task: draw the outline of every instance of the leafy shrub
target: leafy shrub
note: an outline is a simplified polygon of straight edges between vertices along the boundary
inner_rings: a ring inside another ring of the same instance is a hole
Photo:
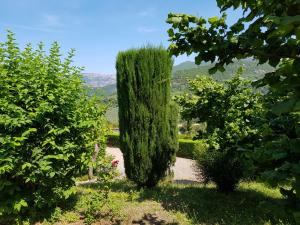
[[[203,171],[203,175],[209,180],[215,181],[221,191],[233,191],[235,186],[243,175],[249,176],[248,170],[251,166],[247,167],[243,165],[246,163],[251,165],[245,160],[258,145],[262,134],[259,127],[260,118],[264,111],[260,94],[253,91],[250,86],[250,82],[241,78],[240,74],[243,70],[239,70],[236,76],[229,80],[224,84],[216,82],[211,77],[199,77],[189,83],[192,94],[188,94],[177,97],[177,101],[182,107],[182,117],[188,120],[196,119],[201,123],[207,123],[206,132],[199,131],[197,138],[206,140],[210,150],[202,154],[197,154],[196,158],[200,167]]]
[[[110,220],[110,224],[120,224],[122,219],[123,219],[123,215],[120,212],[120,206],[112,201],[110,197],[107,195],[106,190],[97,190],[97,191],[90,189],[88,189],[81,198],[80,203],[80,209],[78,209],[78,210],[82,216],[83,214],[85,224],[93,224],[94,222],[104,220],[106,225]]]
[[[195,152],[194,152],[197,164],[201,172],[201,174],[204,178],[206,183],[209,181],[215,182],[219,190],[226,193],[234,191],[235,188],[239,182],[243,175],[244,170],[243,165],[239,159],[228,152],[224,152],[211,149],[204,150],[202,149],[196,148]]]
[[[97,162],[96,170],[96,174],[97,180],[100,184],[103,184],[109,187],[110,188],[111,183],[113,179],[119,176],[119,173],[117,169],[116,169],[118,164],[118,160],[113,160],[113,157],[111,156],[106,156],[102,158]]]
[[[114,204],[109,197],[110,192],[113,179],[119,175],[116,169],[117,164],[115,160],[110,156],[100,158],[97,162],[95,173],[100,189],[99,191],[88,190],[89,198],[83,198],[81,214],[83,214],[85,223],[87,224],[91,224],[98,220],[102,218],[113,220],[120,218],[118,214],[119,209],[116,209]]]
[[[80,171],[87,171],[87,167],[90,162],[95,142],[104,142],[103,127],[103,118],[105,107],[101,107],[100,103],[88,97],[84,90],[81,77],[81,69],[72,65],[73,49],[66,59],[62,62],[58,44],[55,41],[50,50],[50,54],[46,55],[43,49],[43,44],[39,44],[38,49],[34,51],[29,43],[22,52],[14,41],[14,35],[9,31],[6,43],[0,43],[0,184],[0,216],[15,217],[11,214],[21,216],[25,215],[30,211],[50,207],[67,198],[74,192],[74,178]]]
[[[97,218],[99,218],[102,209],[107,202],[107,198],[105,198],[105,195],[101,192],[96,192],[92,194],[90,194],[90,198],[86,199],[87,201],[85,202],[86,206],[84,212],[83,210],[84,219],[85,223],[89,225],[95,222]]]
[[[125,171],[128,178],[132,180],[140,186],[144,186],[151,187],[156,185],[166,174],[167,169],[171,166],[175,159],[175,154],[178,148],[177,137],[177,114],[176,105],[171,103],[170,88],[170,82],[172,67],[172,60],[166,50],[161,48],[147,47],[139,49],[134,49],[118,53],[116,65],[117,71],[117,82],[119,113],[120,139],[120,146],[124,157]]]
[[[59,219],[60,219],[62,215],[62,211],[60,207],[56,207],[51,215],[50,219],[48,220],[52,223],[56,223],[55,222],[59,221]]]
[[[205,150],[206,146],[204,142],[200,140],[195,140],[197,141],[186,139],[180,139],[178,140],[179,144],[179,148],[176,154],[177,157],[180,157],[192,159],[196,157],[194,157],[194,152],[196,151],[200,151]]]

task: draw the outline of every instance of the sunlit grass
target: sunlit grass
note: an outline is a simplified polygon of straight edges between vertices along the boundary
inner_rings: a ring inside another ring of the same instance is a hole
[[[201,184],[188,184],[188,185],[168,183],[161,183],[157,187],[150,189],[139,189],[129,181],[123,180],[113,182],[109,196],[110,202],[109,206],[119,218],[122,224],[161,224],[169,225],[174,224],[240,224],[293,224],[293,219],[285,210],[283,204],[284,199],[281,195],[279,190],[258,182],[242,182],[235,193],[229,194],[223,194],[218,192],[214,184],[205,185]],[[88,184],[77,187],[77,195],[72,207],[63,212],[57,224],[72,224],[72,222],[83,222],[81,212],[85,210],[86,204],[86,200],[90,199],[94,194],[103,190],[104,186],[97,184]],[[114,224],[106,221],[106,224]],[[49,224],[49,220],[45,224]]]

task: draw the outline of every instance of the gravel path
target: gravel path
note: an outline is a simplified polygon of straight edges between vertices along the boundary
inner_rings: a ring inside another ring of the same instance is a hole
[[[193,183],[199,181],[198,177],[197,179],[197,174],[195,168],[195,161],[193,160],[177,157],[176,158],[176,162],[172,169],[174,172],[174,182],[179,183]],[[115,157],[115,159],[119,160],[118,168],[121,174],[121,176],[125,177],[125,170],[124,165],[123,156],[119,148],[107,147],[106,149],[106,153]]]

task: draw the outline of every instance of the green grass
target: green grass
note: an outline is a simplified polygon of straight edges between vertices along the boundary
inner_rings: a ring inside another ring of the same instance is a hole
[[[182,213],[190,220],[191,224],[292,224],[292,217],[285,212],[283,206],[283,200],[278,189],[273,189],[268,187],[261,183],[251,182],[240,184],[236,193],[226,195],[218,192],[214,185],[184,185],[168,184],[162,185],[150,190],[144,190],[139,193],[139,201],[151,200],[162,203],[163,209],[172,212],[178,212]],[[121,191],[127,191],[121,188]]]
[[[98,219],[106,222],[102,224],[144,224],[188,224],[240,224],[244,225],[251,224],[294,224],[291,216],[284,209],[284,201],[278,189],[271,188],[262,183],[254,182],[242,182],[235,193],[226,195],[218,192],[214,185],[191,184],[187,185],[167,183],[162,183],[157,187],[150,189],[138,189],[131,183],[125,180],[112,182],[111,191],[109,194],[109,203],[106,207],[102,208],[103,211]],[[90,184],[77,187],[78,193],[75,199],[69,208],[56,215],[56,224],[73,224],[70,222],[78,222],[75,224],[83,224],[83,213],[88,206],[87,202],[97,193],[101,193],[104,187],[98,184]],[[51,218],[41,224],[49,224]]]

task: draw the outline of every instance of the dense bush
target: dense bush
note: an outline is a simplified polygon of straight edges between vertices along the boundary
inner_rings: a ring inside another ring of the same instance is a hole
[[[156,185],[158,181],[166,175],[166,171],[175,160],[175,154],[177,150],[177,112],[175,104],[171,104],[170,89],[170,82],[172,67],[172,61],[167,51],[161,48],[145,47],[145,48],[129,50],[118,54],[116,66],[117,70],[117,82],[119,113],[120,139],[120,146],[123,153],[125,165],[125,169],[127,177],[135,182],[140,186],[146,186],[150,187]]]
[[[242,168],[245,166],[238,157],[230,154],[235,154],[235,152],[227,153],[229,152],[224,152],[213,149],[202,149],[196,148],[194,152],[195,157],[197,161],[197,164],[206,182],[211,181],[215,182],[219,190],[226,193],[233,192],[243,175],[245,168]]]
[[[249,175],[249,171],[245,171],[247,154],[252,151],[258,144],[261,137],[257,124],[263,111],[260,94],[254,92],[250,86],[248,81],[243,80],[238,74],[224,84],[219,83],[208,77],[200,77],[190,82],[191,94],[187,94],[177,97],[177,101],[182,107],[182,117],[188,120],[192,119],[196,119],[200,122],[207,122],[206,133],[199,130],[198,139],[205,139],[210,149],[200,154],[196,154],[198,165],[202,171],[205,178],[213,181],[217,184],[219,189],[226,192],[234,190],[236,185],[243,175]],[[252,168],[248,166],[247,170]]]
[[[71,65],[73,54],[72,50],[66,59],[62,62],[58,44],[54,43],[50,50],[50,54],[46,55],[43,49],[43,44],[39,44],[38,49],[33,51],[31,45],[27,45],[25,50],[21,51],[16,44],[12,33],[8,32],[6,43],[0,43],[0,203],[0,216],[8,216],[11,220],[16,216],[22,216],[30,211],[55,205],[61,200],[68,198],[74,191],[74,178],[80,171],[86,171],[93,152],[95,143],[105,144],[103,132],[105,129],[102,122],[105,109],[96,99],[90,99],[85,93],[81,78],[81,69]]]

